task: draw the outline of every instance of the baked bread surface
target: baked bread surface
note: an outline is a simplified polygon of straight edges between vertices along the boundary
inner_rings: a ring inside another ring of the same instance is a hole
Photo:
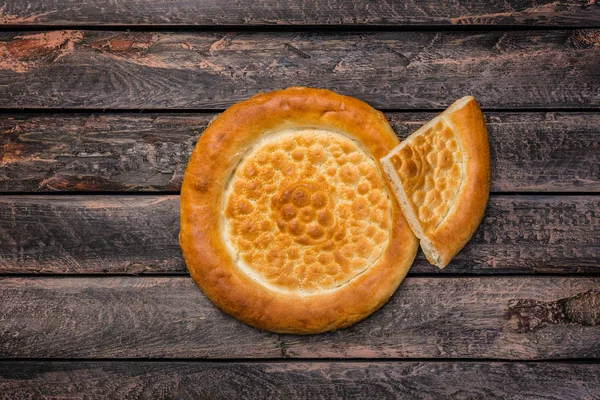
[[[291,88],[255,96],[228,109],[211,123],[198,141],[186,170],[181,195],[181,220],[180,243],[191,276],[208,297],[223,311],[255,327],[282,333],[316,333],[345,327],[364,318],[384,304],[402,281],[414,259],[418,244],[391,191],[378,160],[398,144],[398,139],[382,114],[361,101],[325,90],[302,88]]]
[[[412,134],[391,152],[381,160],[383,166],[391,182],[403,211],[413,231],[420,240],[421,246],[429,262],[441,268],[445,267],[470,239],[480,223],[484,213],[489,194],[490,182],[490,159],[488,139],[483,115],[474,97],[468,96],[457,101],[443,113]]]

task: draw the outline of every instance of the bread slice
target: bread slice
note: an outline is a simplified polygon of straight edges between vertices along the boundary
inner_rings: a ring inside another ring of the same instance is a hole
[[[490,182],[490,153],[484,117],[475,99],[468,95],[457,101],[446,110],[412,134],[381,159],[381,163],[390,180],[399,203],[429,262],[441,268],[445,267],[470,239],[480,223],[484,213],[489,194]]]

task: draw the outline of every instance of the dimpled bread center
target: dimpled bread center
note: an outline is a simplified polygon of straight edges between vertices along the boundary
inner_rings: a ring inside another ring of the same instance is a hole
[[[235,172],[225,193],[224,234],[232,255],[243,272],[262,284],[278,291],[311,293],[340,287],[370,267],[382,256],[390,237],[391,204],[383,179],[375,163],[356,142],[342,134],[314,129],[283,131],[266,137],[256,144],[242,160]]]
[[[440,120],[427,131],[417,136],[397,153],[390,160],[402,182],[405,191],[410,203],[419,219],[425,233],[435,230],[445,219],[453,205],[462,182],[464,163],[463,156],[456,136],[450,127]]]

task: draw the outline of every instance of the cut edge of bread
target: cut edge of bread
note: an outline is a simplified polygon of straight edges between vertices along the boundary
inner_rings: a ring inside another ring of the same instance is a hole
[[[420,242],[420,245],[428,261],[432,264],[437,266],[442,269],[444,266],[440,254],[435,248],[433,244],[426,236],[417,217],[408,201],[408,197],[401,182],[399,177],[389,159],[389,155],[381,159],[381,163],[383,168],[390,180],[394,192],[406,219],[411,229]],[[436,117],[418,130],[413,135],[418,134],[421,130],[426,129],[431,124],[436,123],[439,117]],[[408,138],[389,154],[392,155],[399,151],[408,140]]]
[[[446,267],[449,261],[445,262],[443,256],[430,239],[426,235],[418,218],[408,200],[408,197],[401,181],[390,159],[404,147],[415,137],[427,131],[434,125],[441,120],[454,130],[456,129],[451,122],[447,120],[444,116],[458,111],[471,101],[476,101],[473,96],[465,96],[455,102],[440,114],[429,121],[411,134],[385,156],[380,160],[382,166],[388,177],[400,206],[409,225],[415,235],[419,239],[421,247],[425,256],[429,263],[442,269]]]

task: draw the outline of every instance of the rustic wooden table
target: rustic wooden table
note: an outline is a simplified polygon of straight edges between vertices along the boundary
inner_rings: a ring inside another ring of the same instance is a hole
[[[600,4],[596,1],[357,0],[251,1],[196,0],[145,1],[135,0],[5,0],[0,2],[0,363],[0,399],[39,398],[306,398],[600,398]],[[386,306],[352,328],[316,336],[279,335],[255,330],[217,311],[189,278],[178,247],[178,194],[184,169],[196,140],[215,113],[255,93],[294,85],[324,87],[365,100],[385,112],[401,139],[463,94],[475,95],[486,113],[492,152],[492,193],[484,221],[470,243],[443,272],[428,265],[420,253],[409,276]]]

